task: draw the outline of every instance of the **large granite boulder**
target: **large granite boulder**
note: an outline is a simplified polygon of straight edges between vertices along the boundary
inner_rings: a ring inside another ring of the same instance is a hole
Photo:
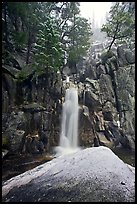
[[[92,147],[72,153],[68,155],[64,155],[54,159],[47,163],[41,165],[22,174],[12,178],[3,183],[2,194],[3,202],[74,202],[135,202],[135,176],[134,167],[129,166],[125,163],[114,154],[109,148],[105,147]]]

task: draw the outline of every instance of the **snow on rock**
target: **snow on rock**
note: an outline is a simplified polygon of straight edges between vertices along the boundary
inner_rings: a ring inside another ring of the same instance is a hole
[[[59,202],[134,202],[135,196],[134,188],[135,176],[134,170],[131,166],[126,164],[113,153],[110,149],[106,147],[101,146],[99,147],[93,147],[82,150],[67,155],[63,155],[56,158],[31,170],[27,171],[22,174],[12,178],[4,183],[2,189],[2,193],[3,201],[6,202],[54,202],[52,201]]]

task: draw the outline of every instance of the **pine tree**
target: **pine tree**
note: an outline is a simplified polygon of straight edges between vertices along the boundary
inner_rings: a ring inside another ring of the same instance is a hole
[[[124,42],[127,40],[131,41],[130,40],[130,39],[134,40],[135,26],[135,3],[133,2],[116,2],[115,5],[112,6],[110,12],[109,11],[109,16],[107,20],[107,23],[103,25],[101,31],[106,32],[107,36],[112,39],[111,43],[108,50],[109,51],[114,43],[117,42]]]

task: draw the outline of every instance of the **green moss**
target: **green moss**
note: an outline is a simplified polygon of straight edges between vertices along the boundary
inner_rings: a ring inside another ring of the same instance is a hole
[[[8,138],[4,136],[3,138],[2,136],[2,146],[7,146],[8,144]]]
[[[19,81],[23,81],[29,77],[32,73],[33,72],[32,68],[28,65],[27,65],[25,66],[24,66],[22,70],[19,71],[16,75],[16,80]]]

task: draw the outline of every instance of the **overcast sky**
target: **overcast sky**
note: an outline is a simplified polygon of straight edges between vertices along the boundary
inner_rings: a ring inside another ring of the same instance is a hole
[[[86,18],[89,19],[90,17],[91,21],[91,23],[94,15],[95,23],[96,23],[100,26],[101,26],[103,18],[104,19],[107,11],[108,12],[109,12],[111,5],[112,7],[112,2],[80,2],[80,7],[81,15]]]

